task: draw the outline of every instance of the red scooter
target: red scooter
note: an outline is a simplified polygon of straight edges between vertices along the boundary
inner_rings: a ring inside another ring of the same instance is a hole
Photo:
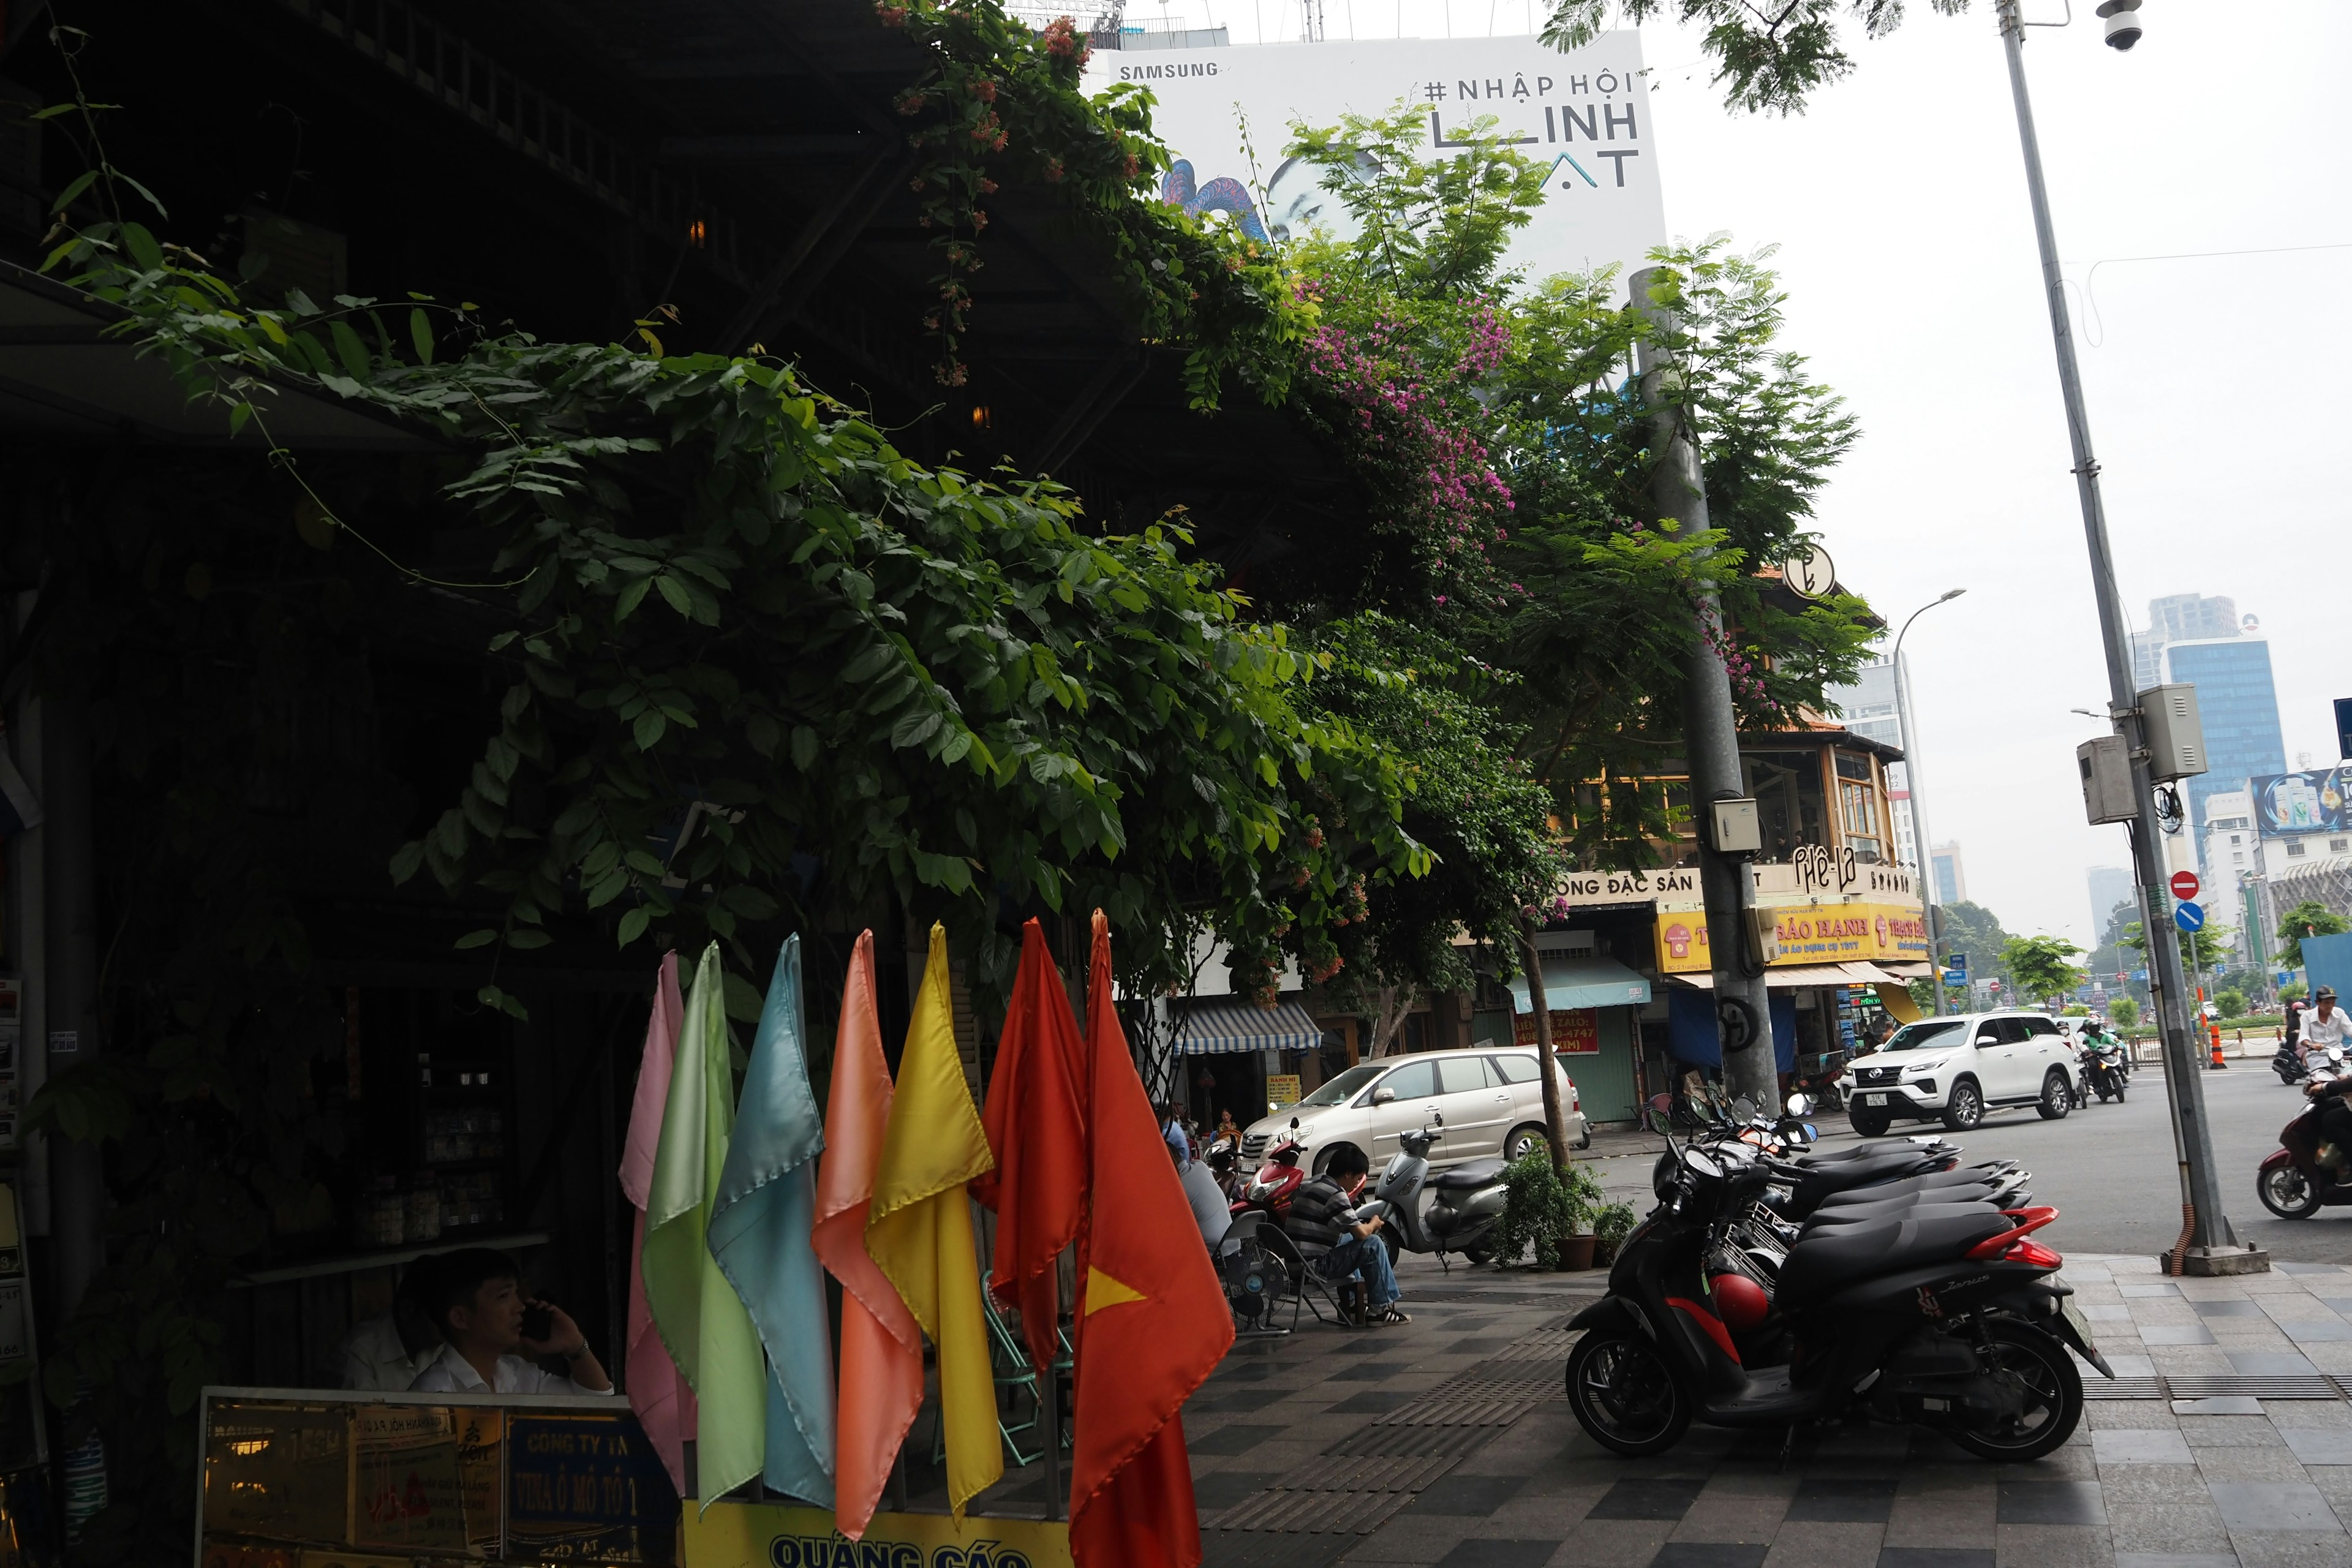
[[[1302,1149],[1295,1139],[1285,1139],[1270,1150],[1262,1163],[1247,1179],[1237,1200],[1231,1204],[1231,1213],[1236,1216],[1248,1212],[1261,1212],[1278,1220],[1286,1215],[1292,1198],[1306,1176],[1299,1165]]]

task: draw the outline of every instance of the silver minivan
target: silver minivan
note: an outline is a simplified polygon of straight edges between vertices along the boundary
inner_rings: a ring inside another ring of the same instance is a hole
[[[1249,1125],[1242,1140],[1242,1164],[1251,1167],[1286,1136],[1298,1139],[1309,1171],[1319,1174],[1333,1148],[1350,1143],[1365,1152],[1375,1173],[1398,1151],[1401,1133],[1442,1121],[1444,1135],[1430,1152],[1432,1166],[1444,1167],[1483,1157],[1517,1158],[1544,1144],[1544,1129],[1537,1048],[1530,1047],[1485,1047],[1380,1058],[1348,1068],[1298,1101]],[[1572,1079],[1555,1064],[1571,1142],[1584,1147],[1591,1136]]]

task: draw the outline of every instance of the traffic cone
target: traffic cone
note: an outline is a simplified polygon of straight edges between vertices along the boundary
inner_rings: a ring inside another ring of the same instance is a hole
[[[2226,1069],[2227,1065],[2222,1054],[2221,1032],[2217,1025],[2210,1028],[2210,1069]]]

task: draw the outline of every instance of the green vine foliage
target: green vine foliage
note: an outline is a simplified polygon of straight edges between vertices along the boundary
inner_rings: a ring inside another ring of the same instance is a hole
[[[742,973],[757,973],[741,928],[779,917],[814,870],[851,906],[885,892],[945,917],[984,994],[1011,971],[1003,909],[1104,907],[1122,931],[1122,963],[1139,989],[1163,989],[1190,970],[1173,909],[1207,907],[1219,931],[1250,961],[1276,962],[1331,924],[1362,882],[1420,875],[1431,858],[1401,826],[1404,784],[1395,757],[1342,718],[1312,715],[1297,701],[1320,668],[1181,558],[1180,530],[1097,539],[1077,531],[1076,500],[1046,480],[988,481],[911,463],[871,425],[772,363],[707,356],[657,360],[624,349],[475,334],[465,312],[347,298],[324,310],[296,295],[278,311],[246,308],[233,288],[129,226],[60,247],[86,287],[132,312],[125,328],[236,425],[267,426],[277,387],[300,384],[415,421],[475,458],[445,499],[507,542],[486,587],[514,622],[488,649],[505,677],[500,721],[456,805],[393,859],[393,875],[497,894],[504,916],[459,945],[542,949],[565,909],[614,915],[618,942],[730,940]],[[698,831],[663,858],[681,815],[699,805]],[[1305,834],[1310,810],[1349,829]]]
[[[1589,1164],[1574,1162],[1564,1168],[1555,1167],[1549,1151],[1538,1150],[1505,1166],[1506,1199],[1489,1244],[1496,1265],[1508,1268],[1531,1253],[1535,1268],[1549,1271],[1562,1267],[1561,1243],[1572,1237],[1595,1234],[1593,1226],[1603,1206],[1603,1187]]]
[[[876,0],[877,19],[919,42],[935,60],[931,72],[896,100],[899,112],[916,122],[907,137],[918,161],[911,179],[939,262],[939,299],[923,321],[939,342],[938,380],[963,385],[970,371],[961,354],[973,306],[971,278],[984,264],[990,202],[1017,180],[1026,198],[1048,193],[1073,211],[1084,232],[1102,247],[1136,313],[1139,337],[1185,348],[1187,386],[1197,407],[1217,407],[1229,377],[1240,379],[1268,403],[1279,403],[1286,391],[1297,346],[1311,330],[1316,313],[1279,257],[1221,221],[1199,219],[1150,197],[1150,189],[1169,165],[1170,155],[1151,132],[1150,91],[1124,83],[1089,99],[1079,85],[1088,42],[1066,16],[1037,31],[1006,16],[995,0]]]

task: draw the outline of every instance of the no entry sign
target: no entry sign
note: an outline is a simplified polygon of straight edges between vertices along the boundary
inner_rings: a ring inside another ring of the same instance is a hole
[[[2184,869],[2174,873],[2169,881],[2170,890],[2178,900],[2190,900],[2196,897],[2200,888],[2200,880],[2193,872]]]

